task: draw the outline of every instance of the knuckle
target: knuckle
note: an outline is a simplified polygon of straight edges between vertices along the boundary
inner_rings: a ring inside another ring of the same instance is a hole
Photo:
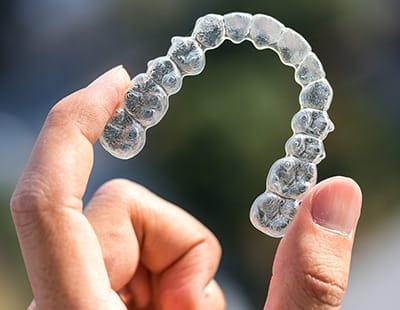
[[[54,186],[38,172],[26,172],[18,184],[10,200],[10,208],[14,223],[17,228],[23,228],[39,222],[46,216],[50,214],[50,216],[65,208],[70,208],[77,209],[82,208],[82,201],[77,197],[67,194],[61,190],[55,190]]]
[[[141,186],[129,180],[121,178],[117,178],[108,181],[101,186],[99,190],[101,191],[105,191],[109,192],[110,191],[115,192],[122,193],[127,190],[132,191],[132,187],[136,187],[140,188]]]
[[[347,283],[347,276],[342,272],[328,272],[329,268],[325,266],[315,266],[314,268],[303,273],[303,281],[300,283],[304,283],[303,287],[305,294],[312,299],[315,303],[321,307],[325,306],[328,307],[339,307],[343,301],[345,295]]]
[[[10,204],[12,210],[18,212],[27,212],[36,211],[39,207],[43,205],[43,200],[50,188],[48,183],[39,175],[41,174],[27,172],[18,184],[13,194],[11,199]]]
[[[112,196],[112,198],[118,197],[120,199],[126,199],[130,201],[135,201],[138,197],[143,195],[144,193],[149,192],[146,188],[136,183],[126,179],[120,178],[116,178],[118,179],[113,179],[103,184],[97,191],[96,195],[105,196]]]
[[[69,100],[67,99],[76,94],[74,94],[63,99],[52,107],[49,112],[47,116],[46,123],[52,126],[63,126],[67,123],[71,116],[71,112],[73,112],[76,110],[68,103],[73,102],[73,100]]]
[[[92,204],[92,206],[101,205],[107,205],[108,208],[118,208],[120,212],[121,206],[127,213],[135,213],[136,215],[140,213],[140,209],[142,204],[140,202],[144,199],[142,198],[150,193],[147,189],[140,185],[127,179],[117,178],[106,182],[97,190],[92,200],[97,201],[101,201],[101,204]]]
[[[35,216],[43,212],[47,204],[47,192],[49,192],[48,184],[40,177],[34,174],[30,174],[25,176],[17,186],[10,200],[10,208],[16,227],[22,227],[27,226],[33,222]]]

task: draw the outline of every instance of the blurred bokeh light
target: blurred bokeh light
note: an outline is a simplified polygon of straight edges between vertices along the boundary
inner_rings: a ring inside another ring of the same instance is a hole
[[[359,182],[364,194],[363,212],[356,241],[351,279],[344,309],[396,309],[400,307],[395,280],[399,277],[400,239],[400,205],[399,190],[400,72],[400,2],[396,0],[298,1],[254,1],[224,0],[211,1],[157,0],[138,1],[122,0],[38,0],[34,1],[2,0],[0,6],[0,155],[0,309],[24,309],[32,297],[8,208],[9,199],[47,112],[56,101],[71,92],[86,85],[98,75],[115,65],[123,64],[132,75],[145,71],[147,60],[166,54],[172,35],[189,35],[196,18],[210,12],[223,14],[233,11],[269,14],[304,35],[322,61],[335,91],[334,101],[330,113],[337,129],[326,140],[327,159],[319,165],[319,180],[334,175],[349,175]],[[219,277],[228,298],[228,309],[260,309],[264,303],[274,254],[278,241],[264,236],[252,228],[248,220],[248,211],[253,198],[263,191],[266,173],[273,162],[284,154],[284,143],[291,134],[290,119],[297,110],[299,86],[294,82],[292,69],[281,64],[277,56],[271,51],[256,51],[249,42],[236,46],[227,42],[217,50],[207,52],[207,68],[199,77],[185,79],[183,90],[171,98],[170,111],[159,125],[150,130],[146,147],[137,158],[127,161],[115,160],[97,145],[94,171],[88,187],[87,198],[103,182],[114,177],[126,177],[140,183],[192,213],[207,225],[220,238],[224,251]]]

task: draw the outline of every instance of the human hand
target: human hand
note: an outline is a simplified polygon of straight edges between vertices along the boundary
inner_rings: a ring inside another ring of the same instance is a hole
[[[87,87],[61,100],[49,114],[11,201],[11,209],[35,300],[29,309],[222,309],[226,306],[223,294],[214,278],[221,254],[220,245],[212,233],[186,212],[156,196],[140,186],[126,180],[114,180],[102,185],[82,212],[82,200],[93,163],[93,145],[101,134],[105,125],[130,85],[130,79],[123,67],[117,67],[104,75]],[[307,195],[294,222],[280,244],[275,261],[266,308],[271,309],[335,309],[340,306],[346,287],[354,232],[361,205],[361,194],[357,185],[349,179],[334,178],[320,183]]]

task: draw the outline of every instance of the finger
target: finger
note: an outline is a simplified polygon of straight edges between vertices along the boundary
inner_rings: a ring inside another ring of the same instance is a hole
[[[212,280],[206,287],[202,298],[201,301],[200,309],[201,309],[208,310],[206,309],[221,310],[226,309],[226,303],[225,298],[223,292],[218,284],[215,280]]]
[[[344,297],[348,280],[351,254],[355,229],[361,211],[361,191],[357,184],[349,178],[335,177],[319,183],[304,200],[296,218],[286,235],[281,241],[275,259],[269,293],[265,309],[339,309]]]
[[[144,266],[140,264],[136,270],[131,280],[121,289],[118,292],[121,298],[128,307],[129,305],[128,309],[152,309],[152,297],[153,293],[152,290],[153,282],[152,284],[153,279],[150,273]]]
[[[36,304],[34,300],[33,300],[28,307],[27,310],[36,310],[37,308],[36,309]]]
[[[41,309],[55,309],[60,302],[67,307],[69,302],[74,303],[76,308],[89,302],[91,296],[97,297],[98,303],[103,301],[105,292],[109,287],[107,275],[101,255],[101,250],[93,230],[82,213],[82,198],[92,165],[93,157],[92,145],[100,135],[106,123],[121,100],[125,89],[130,85],[130,79],[123,67],[118,67],[105,74],[88,87],[76,92],[62,100],[52,108],[43,127],[24,172],[17,186],[11,201],[11,208],[27,270],[34,294],[37,307]]]
[[[140,250],[140,264],[151,274],[150,279],[142,276],[134,288],[147,292],[151,291],[152,298],[146,293],[135,296],[136,304],[142,305],[152,301],[166,309],[193,309],[198,307],[206,285],[213,279],[219,263],[221,252],[220,245],[212,233],[199,222],[183,210],[160,198],[143,188],[127,180],[113,180],[102,186],[85,209],[85,214],[95,230],[99,240],[111,282],[112,287],[116,290],[127,284],[134,275],[136,267],[139,263],[138,254]]]

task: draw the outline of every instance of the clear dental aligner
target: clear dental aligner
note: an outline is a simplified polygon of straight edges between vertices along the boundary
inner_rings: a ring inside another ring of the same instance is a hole
[[[258,50],[271,49],[279,55],[282,63],[295,68],[295,81],[303,87],[299,95],[300,109],[294,116],[291,123],[293,135],[285,144],[286,156],[276,161],[271,167],[266,180],[266,190],[254,200],[250,212],[250,220],[255,227],[264,233],[274,237],[282,237],[295,215],[303,197],[317,181],[317,164],[326,157],[323,142],[329,132],[334,131],[334,126],[327,113],[332,100],[333,91],[325,76],[323,67],[317,56],[313,53],[309,44],[301,35],[281,23],[272,17],[262,14],[252,14],[236,12],[223,15],[209,14],[201,17],[196,21],[192,35],[188,37],[173,37],[167,55],[147,62],[147,71],[134,77],[131,89],[127,91],[123,105],[119,108],[106,126],[100,141],[103,147],[114,156],[123,159],[132,158],[141,151],[145,143],[147,129],[157,124],[167,112],[169,97],[180,90],[184,76],[199,75],[205,67],[205,51],[219,47],[227,39],[236,44],[249,39]]]

